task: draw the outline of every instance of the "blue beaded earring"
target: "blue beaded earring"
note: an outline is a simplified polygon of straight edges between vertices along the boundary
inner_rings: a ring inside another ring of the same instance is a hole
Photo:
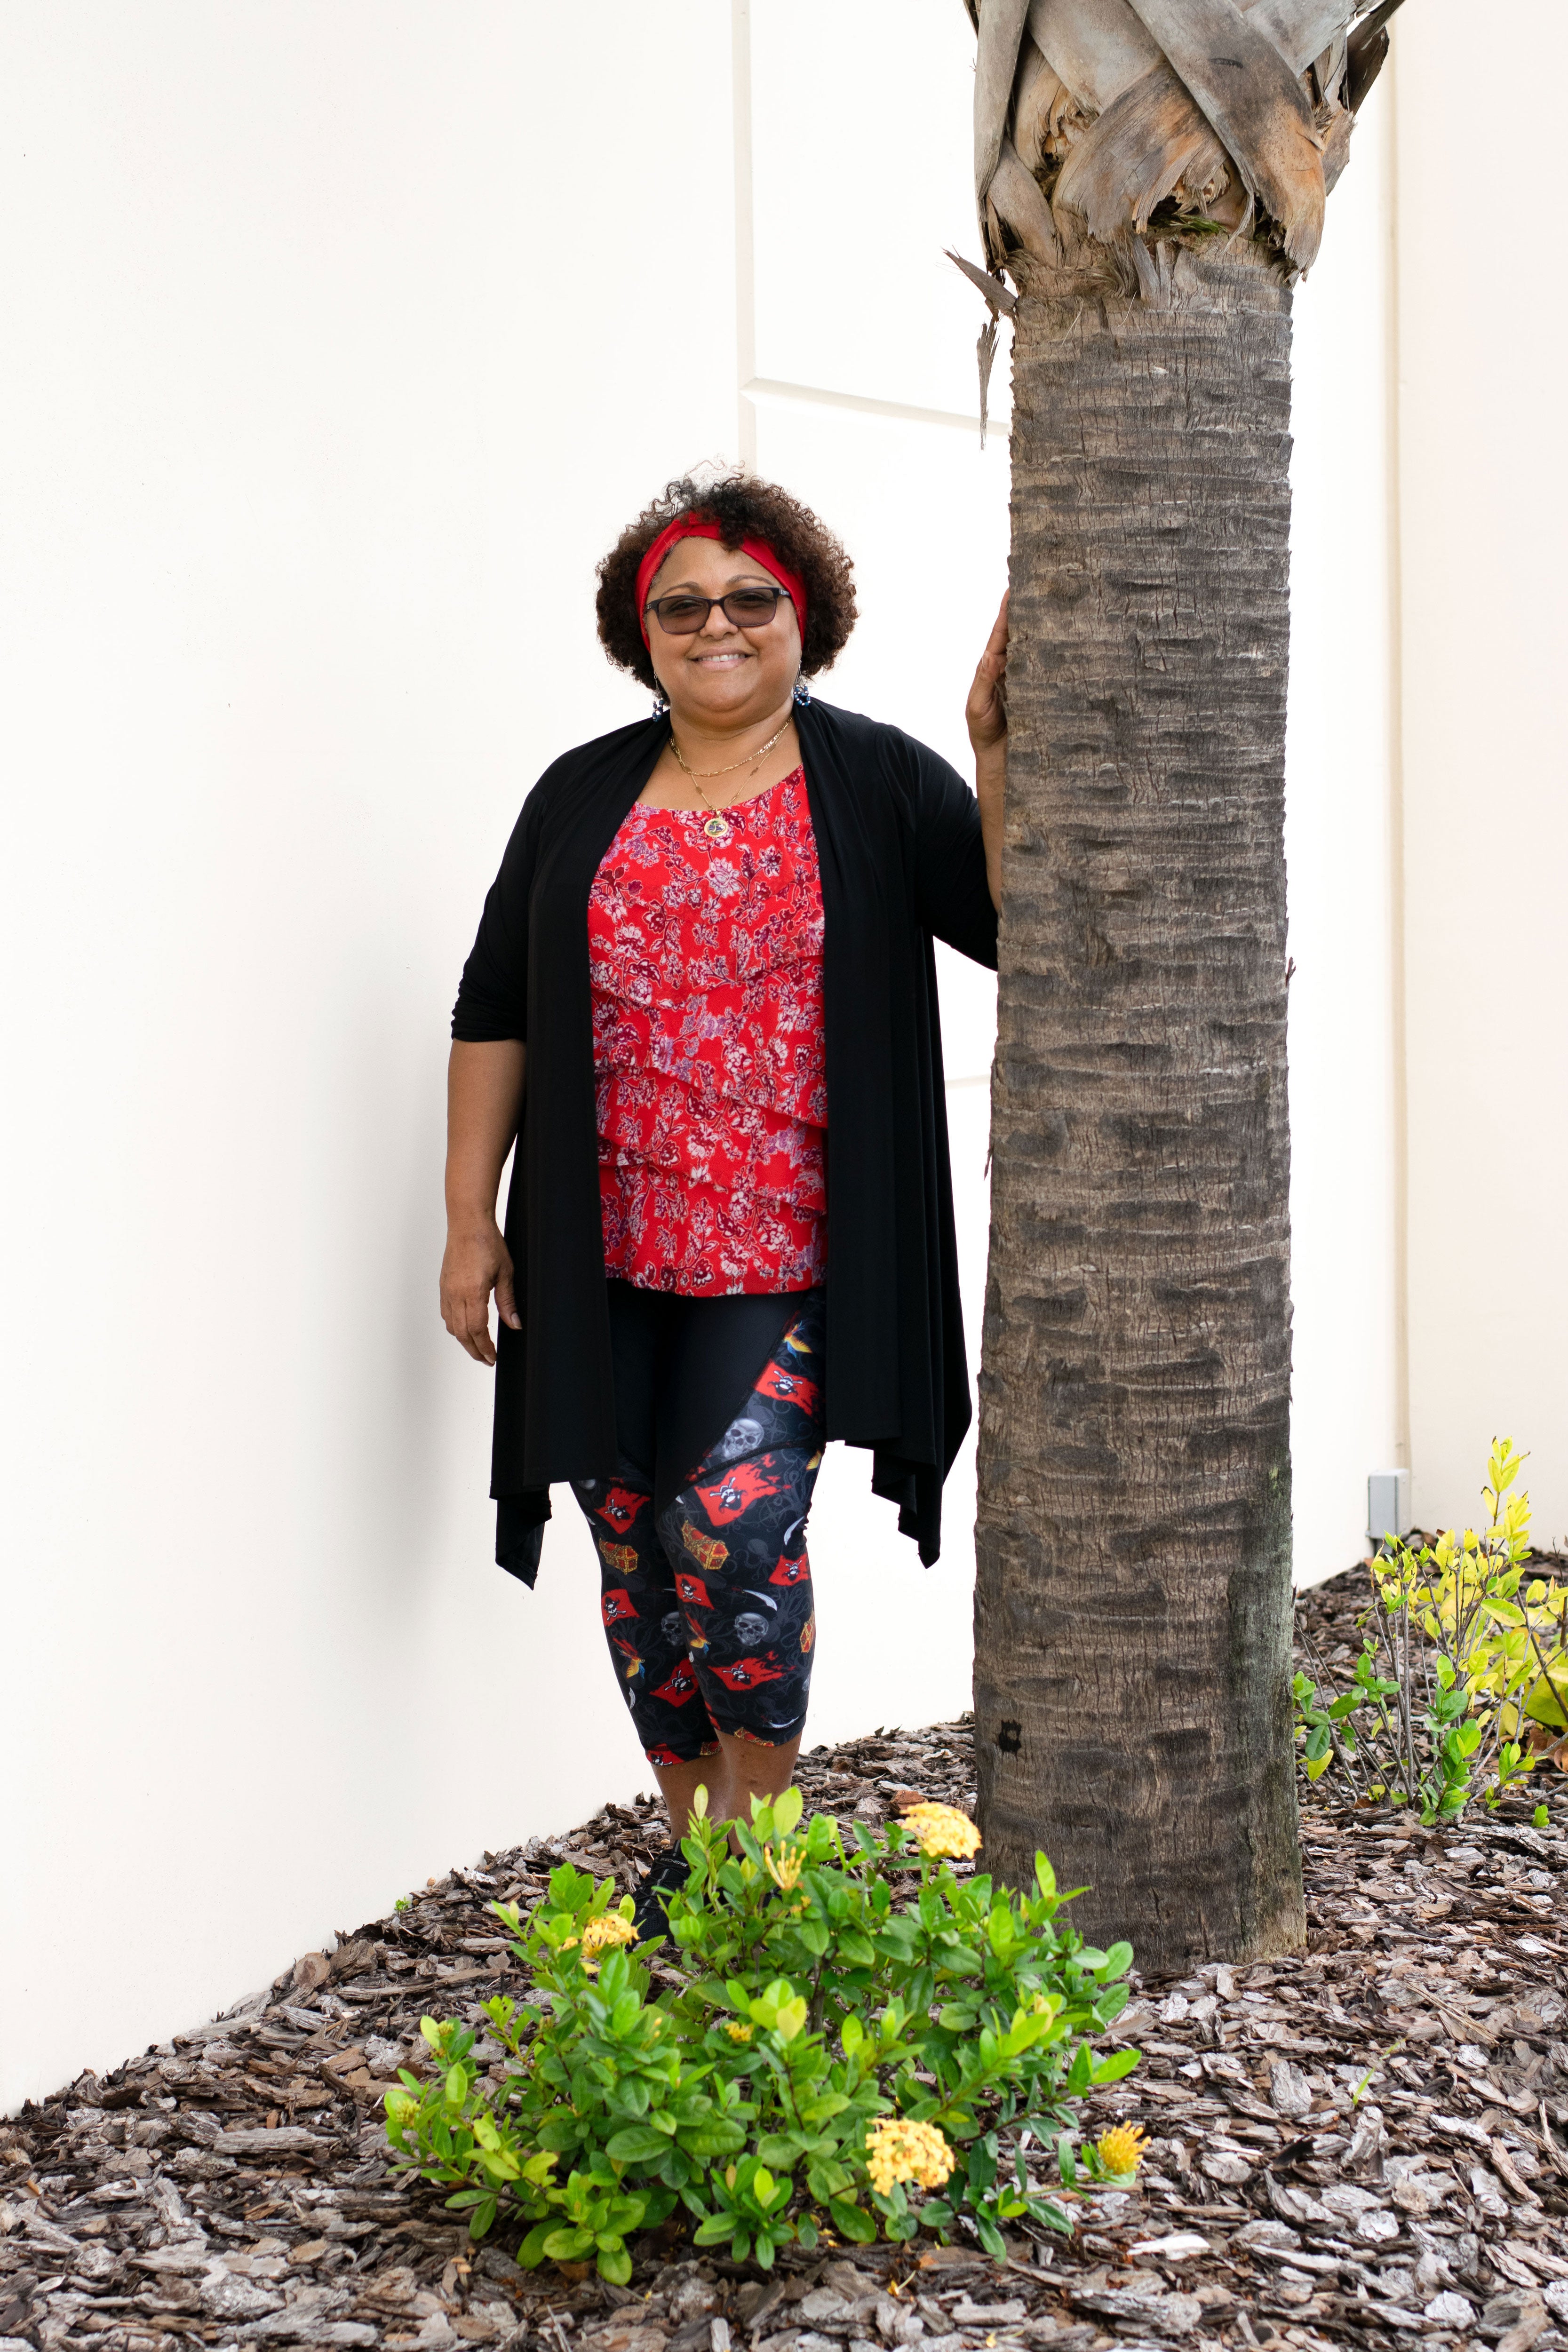
[[[812,698],[809,686],[803,676],[797,676],[793,691],[793,701],[795,706],[801,708],[810,707]]]
[[[660,718],[668,714],[670,707],[668,698],[661,690],[657,690],[653,698],[652,711],[655,718]]]

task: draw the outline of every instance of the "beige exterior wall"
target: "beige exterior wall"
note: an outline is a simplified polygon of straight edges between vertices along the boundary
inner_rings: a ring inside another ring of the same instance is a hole
[[[1568,75],[1568,16],[1551,0],[1525,0],[1506,13],[1509,100],[1483,192],[1458,162],[1455,68],[1478,24],[1458,0],[1421,0],[1396,19],[1401,646],[1410,1435],[1415,1514],[1425,1526],[1474,1518],[1489,1440],[1504,1433],[1528,1449],[1538,1537],[1561,1543],[1568,1530],[1568,1263],[1563,1227],[1568,1170],[1568,491],[1563,388],[1568,331],[1545,247],[1558,208],[1561,137],[1552,109]]]

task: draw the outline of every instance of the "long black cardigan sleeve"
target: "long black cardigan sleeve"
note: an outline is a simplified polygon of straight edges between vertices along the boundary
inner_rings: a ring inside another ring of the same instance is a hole
[[[874,1452],[873,1490],[894,1502],[926,1565],[939,1557],[942,1484],[972,1419],[957,1275],[933,937],[994,969],[997,944],[976,800],[949,764],[902,731],[814,700],[796,715],[823,890],[827,1156],[826,1434]],[[497,1558],[531,1584],[552,1481],[613,1475],[616,1451],[599,1192],[587,930],[587,898],[600,862],[668,740],[668,719],[654,718],[580,746],[552,764],[528,797],[489,896],[452,1017],[458,1041],[526,1040],[524,1105],[505,1223],[522,1328],[499,1329],[491,1493],[500,1505]]]

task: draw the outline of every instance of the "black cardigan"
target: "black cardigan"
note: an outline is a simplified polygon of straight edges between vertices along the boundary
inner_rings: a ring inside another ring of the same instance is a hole
[[[957,1277],[933,937],[994,969],[997,936],[975,796],[944,761],[900,730],[815,701],[796,714],[823,892],[827,1157],[826,1434],[874,1451],[873,1491],[900,1505],[900,1526],[929,1566],[939,1556],[942,1484],[972,1419]],[[668,719],[648,719],[575,748],[551,765],[526,800],[485,908],[453,1015],[455,1039],[527,1041],[524,1105],[505,1223],[522,1329],[499,1328],[491,1494],[502,1503],[498,1558],[531,1584],[552,1481],[614,1474],[616,1449],[600,1206],[586,913],[591,884],[618,827],[643,789],[669,733]]]

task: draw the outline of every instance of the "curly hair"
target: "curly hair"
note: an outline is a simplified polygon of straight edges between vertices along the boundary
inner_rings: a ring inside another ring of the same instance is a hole
[[[842,545],[808,508],[782,488],[738,469],[700,485],[689,476],[673,480],[625,530],[597,567],[596,616],[599,636],[610,660],[653,690],[658,685],[636,607],[636,578],[642,557],[660,532],[679,516],[695,513],[718,524],[727,546],[737,547],[747,538],[766,541],[804,582],[808,606],[801,667],[807,676],[830,667],[850,635],[857,615],[852,564]]]

